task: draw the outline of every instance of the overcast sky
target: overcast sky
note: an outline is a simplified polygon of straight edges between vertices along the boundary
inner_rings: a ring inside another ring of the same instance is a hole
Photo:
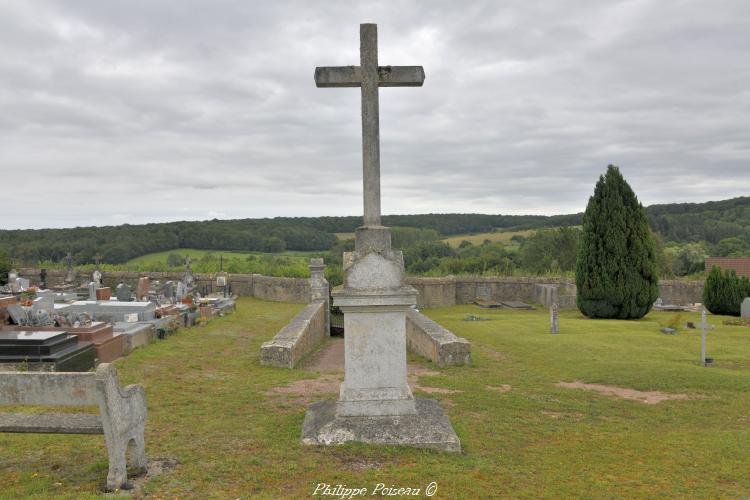
[[[331,1],[28,1],[0,0],[0,228],[57,227],[225,218],[362,214],[360,89],[314,87],[315,66],[359,64],[359,23],[378,23],[380,65],[423,65],[427,77],[422,88],[385,88],[380,91],[382,203],[385,214],[467,212],[515,214],[556,214],[583,211],[598,177],[610,162],[619,166],[643,204],[715,200],[750,194],[750,3],[746,1],[425,1],[421,2]]]

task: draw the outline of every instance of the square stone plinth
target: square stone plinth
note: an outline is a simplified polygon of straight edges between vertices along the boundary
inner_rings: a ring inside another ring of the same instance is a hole
[[[460,441],[444,413],[442,408],[436,400],[416,398],[417,413],[413,415],[387,416],[336,416],[336,400],[327,400],[312,404],[307,411],[303,426],[301,440],[304,445],[326,445],[341,444],[351,441],[388,445],[400,445],[417,447],[432,448],[448,452],[461,452]]]

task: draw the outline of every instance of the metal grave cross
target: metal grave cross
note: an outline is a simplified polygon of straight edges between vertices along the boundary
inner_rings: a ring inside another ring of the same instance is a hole
[[[380,190],[379,102],[378,87],[405,87],[422,86],[425,78],[423,66],[378,66],[377,47],[377,24],[360,24],[360,66],[324,67],[317,67],[315,71],[315,80],[317,87],[361,87],[362,132],[363,152],[364,226],[381,226]]]

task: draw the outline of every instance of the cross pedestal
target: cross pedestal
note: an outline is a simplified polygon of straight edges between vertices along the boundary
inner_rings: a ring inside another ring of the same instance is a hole
[[[404,283],[405,273],[402,253],[391,248],[390,231],[381,225],[380,194],[378,87],[405,86],[422,86],[425,71],[419,66],[379,66],[377,56],[377,26],[363,23],[360,27],[360,66],[332,67],[318,67],[314,75],[318,87],[361,87],[362,103],[363,183],[364,225],[356,230],[355,251],[343,254],[344,283],[332,293],[334,304],[344,312],[345,348],[345,379],[341,386],[338,401],[324,401],[310,406],[303,425],[302,442],[308,444],[334,444],[352,440],[385,444],[401,444],[442,449],[448,451],[460,451],[460,442],[439,405],[434,400],[415,400],[407,381],[406,338],[406,311],[416,304],[417,291]]]

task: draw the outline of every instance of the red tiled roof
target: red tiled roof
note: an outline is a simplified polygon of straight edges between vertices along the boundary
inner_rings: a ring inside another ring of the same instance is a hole
[[[708,257],[705,261],[705,269],[708,274],[713,266],[719,266],[724,271],[730,269],[735,269],[737,276],[742,276],[750,278],[750,257]]]

